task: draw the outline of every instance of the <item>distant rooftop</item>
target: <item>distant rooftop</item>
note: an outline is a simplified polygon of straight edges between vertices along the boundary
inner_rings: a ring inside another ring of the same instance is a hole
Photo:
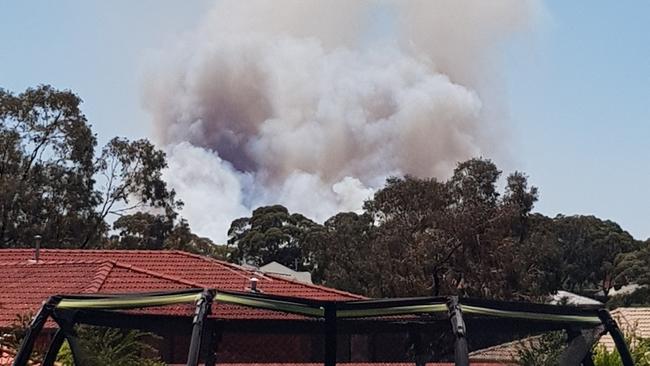
[[[275,261],[269,263],[258,268],[263,273],[274,275],[283,276],[299,282],[308,284],[312,284],[311,273],[306,271],[296,271],[290,268]]]

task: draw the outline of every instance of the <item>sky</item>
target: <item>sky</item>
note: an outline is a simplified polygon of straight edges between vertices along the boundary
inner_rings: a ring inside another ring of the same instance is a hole
[[[504,49],[501,77],[505,80],[510,132],[503,140],[509,153],[509,159],[496,160],[497,165],[505,171],[519,170],[528,173],[531,183],[540,188],[540,198],[535,210],[547,215],[591,214],[617,222],[638,239],[650,238],[650,20],[650,1],[572,1],[551,0],[544,2],[545,12],[533,36],[512,40]],[[75,91],[84,99],[83,109],[97,134],[100,145],[114,136],[137,138],[151,136],[150,117],[141,105],[142,75],[152,54],[193,30],[212,5],[209,1],[198,0],[190,2],[163,0],[94,2],[65,0],[55,1],[0,1],[0,87],[17,92],[42,83]],[[376,31],[381,32],[383,24],[377,24]]]

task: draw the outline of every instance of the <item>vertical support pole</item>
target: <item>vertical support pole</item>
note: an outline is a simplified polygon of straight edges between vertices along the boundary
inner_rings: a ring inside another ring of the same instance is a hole
[[[215,366],[217,361],[216,357],[218,345],[221,339],[221,332],[217,330],[218,324],[214,321],[209,322],[209,328],[210,336],[208,342],[209,345],[207,349],[207,353],[206,357],[205,366]]]
[[[58,329],[55,334],[51,341],[47,351],[44,358],[42,365],[45,366],[53,366],[60,349],[65,339],[64,332],[62,329]]]
[[[61,299],[57,297],[51,297],[46,301],[32,321],[21,344],[20,348],[13,362],[13,366],[23,366],[27,365],[33,349],[36,340],[49,316],[51,315],[56,305]]]
[[[204,326],[208,315],[210,311],[214,294],[210,291],[205,289],[197,301],[196,306],[195,315],[193,319],[193,326],[191,339],[187,362],[187,366],[197,366],[198,364],[204,330]]]
[[[455,346],[454,350],[455,366],[469,366],[469,362],[468,347],[466,335],[466,327],[462,315],[460,304],[457,296],[452,296],[447,303],[452,330],[455,337]]]
[[[625,339],[616,321],[612,318],[610,313],[605,309],[600,309],[598,312],[598,316],[602,322],[606,330],[610,335],[614,341],[617,350],[622,360],[623,366],[634,366],[634,363],[628,347],[625,341]]]
[[[331,304],[327,304],[324,309],[325,321],[325,349],[324,366],[336,366],[337,350],[337,330],[336,303]]]

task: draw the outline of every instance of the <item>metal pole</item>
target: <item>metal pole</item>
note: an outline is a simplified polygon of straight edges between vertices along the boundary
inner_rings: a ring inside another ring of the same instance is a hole
[[[34,344],[44,325],[48,318],[52,313],[56,305],[61,299],[57,297],[50,297],[44,304],[31,322],[17,354],[12,365],[15,366],[23,366],[27,365],[33,349]]]
[[[617,350],[622,360],[623,366],[634,366],[634,362],[631,355],[628,347],[624,337],[616,321],[612,318],[610,313],[605,309],[600,309],[598,312],[598,316],[602,322],[605,328],[610,335],[614,341]]]
[[[221,334],[216,327],[218,326],[216,322],[212,321],[213,322],[208,322],[208,327],[210,336],[209,339],[209,346],[206,357],[205,366],[216,366],[216,358],[217,348],[219,343],[221,339]]]
[[[455,342],[454,357],[456,366],[469,366],[469,355],[466,334],[466,327],[462,315],[460,304],[457,296],[452,296],[447,303],[447,305],[449,312],[449,316],[452,327],[452,331],[455,337]]]
[[[196,366],[198,365],[201,348],[202,338],[204,331],[204,325],[211,308],[212,302],[214,296],[211,291],[205,290],[197,301],[195,315],[193,319],[193,326],[191,339],[187,362],[187,366]]]
[[[53,366],[60,349],[65,339],[64,331],[62,329],[58,329],[55,334],[51,341],[47,351],[44,358],[42,365],[45,366]]]
[[[337,343],[336,304],[327,304],[324,309],[325,321],[325,351],[324,366],[336,366],[337,350]]]

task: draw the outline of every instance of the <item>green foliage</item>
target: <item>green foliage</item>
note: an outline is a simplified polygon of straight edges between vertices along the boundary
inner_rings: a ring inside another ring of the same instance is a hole
[[[593,216],[560,216],[553,219],[553,229],[555,243],[561,249],[562,260],[561,265],[558,269],[562,276],[562,288],[574,292],[587,295],[600,290],[606,297],[611,289],[618,285],[624,284],[620,279],[616,280],[617,267],[616,262],[618,257],[623,254],[632,252],[638,248],[638,244],[629,233],[621,229],[619,225],[611,221],[599,219]]]
[[[650,268],[650,242],[648,241],[639,245],[640,246],[638,250],[620,255],[617,259],[615,270],[616,285],[622,285],[630,283],[635,283],[639,285],[650,286],[650,271],[647,270]]]
[[[632,330],[625,335],[626,343],[627,343],[635,366],[650,366],[650,339],[647,339],[636,336]],[[594,350],[593,358],[595,366],[620,366],[622,363],[619,353],[615,350],[608,351],[604,346],[598,345]]]
[[[364,204],[364,208],[371,221],[359,226],[359,240],[353,240],[353,231],[348,229],[343,242],[329,244],[333,253],[341,252],[350,254],[336,257],[337,265],[331,276],[351,276],[345,282],[337,279],[337,283],[358,283],[374,281],[366,285],[363,293],[375,296],[397,296],[455,294],[499,298],[528,297],[537,296],[540,288],[553,287],[542,284],[532,288],[530,284],[544,281],[534,261],[545,254],[533,250],[519,240],[536,196],[536,188],[528,188],[526,178],[521,174],[511,176],[510,185],[502,198],[495,185],[501,173],[490,160],[473,159],[459,164],[451,178],[447,182],[409,177],[388,179],[385,186]],[[354,255],[354,249],[341,249],[351,244],[360,245],[360,255]],[[341,268],[362,268],[365,272],[341,271]],[[330,237],[337,238],[331,232],[337,228],[329,227]]]
[[[304,239],[303,245],[310,254],[310,262],[315,263],[312,272],[312,277],[315,281],[334,288],[345,289],[354,293],[375,294],[380,294],[381,290],[374,279],[380,269],[381,264],[377,259],[382,254],[376,252],[377,248],[372,245],[375,233],[371,216],[367,214],[360,215],[350,212],[336,214],[322,225],[313,226]]]
[[[275,260],[293,268],[297,262],[299,269],[312,269],[315,281],[331,286],[371,296],[403,296],[441,294],[475,295],[502,298],[537,297],[558,287],[547,282],[555,279],[547,274],[554,258],[541,251],[538,243],[533,247],[523,238],[527,238],[530,212],[537,197],[537,188],[528,186],[526,177],[520,173],[511,174],[506,192],[501,196],[496,186],[500,172],[490,160],[473,159],[459,164],[452,177],[447,182],[411,177],[392,177],[364,206],[365,213],[339,213],[320,226],[300,215],[291,214],[282,206],[261,207],[254,211],[252,217],[235,220],[231,226],[229,244],[237,246],[231,260],[240,261],[245,258],[258,266]]]
[[[79,108],[81,100],[70,91],[59,91],[47,86],[41,86],[15,95],[0,88],[0,247],[26,246],[32,243],[34,235],[42,235],[47,242],[59,246],[72,246],[93,231],[105,229],[93,225],[96,215],[95,208],[101,200],[93,188],[95,170],[93,156],[96,140],[85,117]]]
[[[193,233],[192,233],[188,224],[184,219],[181,219],[174,227],[164,241],[164,249],[180,250],[197,254],[203,255],[222,260],[227,260],[233,251],[234,250],[226,245],[219,245],[214,243],[208,238],[200,237]]]
[[[160,366],[165,365],[157,355],[157,350],[151,346],[149,341],[155,336],[151,334],[135,330],[123,330],[112,328],[107,328],[84,326],[75,328],[79,349],[79,360],[82,364],[92,366]],[[74,359],[69,344],[65,342],[56,359],[64,366],[74,366]]]
[[[307,232],[316,224],[300,214],[290,214],[286,208],[279,205],[256,208],[251,216],[234,220],[228,232],[229,237],[228,244],[234,247],[230,260],[237,262],[247,261],[247,263],[259,266],[274,261],[298,270],[302,270],[310,267],[309,255],[303,252],[301,244]]]
[[[44,85],[16,94],[0,89],[0,247],[32,247],[35,235],[40,235],[44,247],[69,248],[113,247],[135,249],[162,249],[171,245],[166,242],[174,237],[179,238],[180,232],[189,231],[187,223],[178,219],[177,210],[182,207],[182,202],[176,199],[175,191],[169,189],[162,178],[162,171],[167,165],[165,154],[146,139],[131,141],[121,138],[113,138],[95,155],[96,139],[86,118],[80,109],[81,99],[70,91],[63,91]],[[206,239],[193,238],[195,244],[185,245],[198,252],[211,252]],[[113,228],[120,234],[108,239],[108,215],[118,216]]]
[[[524,340],[517,347],[517,364],[523,366],[555,366],[559,365],[559,359],[564,349],[566,348],[567,340],[565,332],[561,331],[544,333],[539,336],[530,337]]]
[[[650,288],[646,287],[640,287],[633,292],[629,294],[623,294],[610,297],[607,303],[607,308],[614,309],[620,307],[645,307],[650,306]]]

